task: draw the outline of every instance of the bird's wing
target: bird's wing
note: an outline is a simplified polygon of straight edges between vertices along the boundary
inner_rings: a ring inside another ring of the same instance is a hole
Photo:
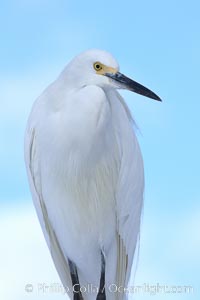
[[[118,119],[116,123],[118,125],[115,129],[117,141],[119,147],[121,160],[120,161],[120,168],[118,184],[116,194],[117,218],[117,229],[118,253],[117,276],[117,281],[119,286],[127,286],[130,276],[134,258],[135,251],[139,241],[140,225],[140,220],[142,211],[143,203],[144,176],[142,155],[141,154],[139,145],[133,129],[131,115],[128,108],[123,99],[119,94],[115,92],[115,97],[109,97],[115,100],[112,106],[113,113]]]
[[[70,272],[69,269],[68,262],[65,257],[60,246],[54,230],[50,222],[45,204],[43,200],[41,183],[40,176],[40,171],[38,155],[37,142],[37,138],[36,131],[34,127],[28,126],[25,137],[25,159],[28,177],[32,195],[33,200],[37,213],[45,238],[49,248],[56,268],[58,272],[64,287],[70,286],[71,284]]]

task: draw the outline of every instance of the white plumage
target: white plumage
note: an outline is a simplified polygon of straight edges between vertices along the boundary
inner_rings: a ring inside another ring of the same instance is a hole
[[[130,112],[123,99],[115,89],[124,86],[113,78],[118,73],[118,65],[111,55],[106,52],[98,50],[90,50],[77,56],[64,70],[55,82],[51,84],[35,102],[28,122],[25,140],[25,158],[28,176],[33,199],[42,229],[57,270],[64,286],[70,288],[69,296],[73,298],[68,258],[76,265],[81,287],[90,284],[98,288],[101,274],[101,250],[105,257],[105,275],[106,299],[122,299],[126,296],[121,293],[113,293],[109,291],[109,285],[127,286],[129,280],[134,254],[138,239],[140,227],[140,219],[143,201],[143,189],[144,185],[143,164],[140,149],[134,131]],[[96,299],[96,293],[85,292],[81,293],[85,300]],[[100,64],[100,71],[96,67],[95,62]]]

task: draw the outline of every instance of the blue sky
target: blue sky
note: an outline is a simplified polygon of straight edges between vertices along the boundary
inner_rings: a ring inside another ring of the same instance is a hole
[[[200,4],[196,0],[186,1],[110,1],[63,1],[15,0],[11,1],[1,1],[0,20],[0,35],[1,39],[0,56],[0,88],[1,92],[0,127],[1,144],[0,151],[0,183],[1,226],[7,226],[2,233],[6,256],[8,247],[13,247],[11,237],[15,236],[14,242],[22,245],[16,253],[15,268],[10,264],[7,270],[8,276],[4,278],[9,286],[9,270],[18,273],[25,258],[33,257],[35,252],[43,254],[45,272],[39,280],[48,281],[51,261],[41,235],[33,209],[23,161],[23,139],[26,122],[33,102],[46,86],[57,77],[59,73],[71,58],[80,52],[89,48],[98,48],[110,51],[118,60],[122,72],[152,89],[163,99],[162,104],[125,91],[122,92],[140,129],[138,136],[144,157],[146,181],[145,202],[142,230],[140,261],[136,281],[140,283],[147,282],[180,285],[193,285],[194,293],[186,295],[158,295],[159,299],[197,299],[200,295],[198,280],[200,265],[199,251],[200,245],[199,231],[200,225],[200,192],[199,188],[200,178],[200,160],[199,122],[200,100],[199,92],[200,76],[200,20],[199,16]],[[34,260],[30,267],[35,271],[29,274],[29,281],[37,281],[42,268],[40,261]],[[19,285],[12,291],[19,294],[19,299],[28,299],[27,295]],[[3,299],[17,299],[12,292],[7,290]],[[26,282],[26,272],[20,272],[20,283]],[[151,295],[136,295],[136,299],[152,299]],[[52,265],[53,274],[50,280],[58,280]],[[27,228],[31,231],[25,235],[23,228]],[[34,241],[25,239],[34,236]],[[27,247],[31,251],[20,251]],[[48,299],[54,299],[51,294]]]

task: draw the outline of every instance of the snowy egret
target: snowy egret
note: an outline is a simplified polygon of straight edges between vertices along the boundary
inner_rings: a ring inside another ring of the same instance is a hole
[[[125,299],[126,295],[122,290],[127,286],[130,276],[135,251],[139,236],[144,184],[142,155],[133,129],[131,114],[124,100],[117,91],[118,88],[127,89],[150,98],[160,101],[159,97],[148,89],[120,73],[118,64],[111,54],[101,50],[89,50],[75,57],[67,66],[55,82],[50,85],[35,102],[28,122],[25,139],[25,158],[29,182],[32,195],[41,226],[56,268],[63,284],[67,291],[70,298],[90,300],[95,299]]]

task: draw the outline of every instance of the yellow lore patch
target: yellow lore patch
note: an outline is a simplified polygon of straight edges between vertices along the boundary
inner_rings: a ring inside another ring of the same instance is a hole
[[[119,71],[115,68],[110,67],[103,64],[99,62],[95,62],[93,65],[94,69],[95,69],[97,74],[104,75],[107,73],[109,73],[114,74],[118,72]]]

